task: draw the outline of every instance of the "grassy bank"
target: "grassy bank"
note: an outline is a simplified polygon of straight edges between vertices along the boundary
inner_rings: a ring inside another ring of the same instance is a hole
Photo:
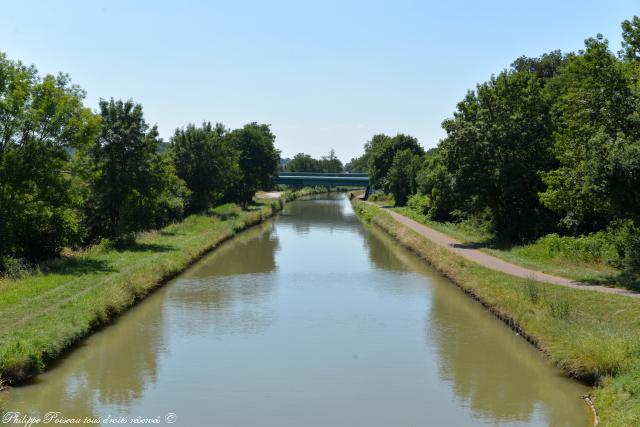
[[[282,201],[278,199],[264,202],[245,211],[230,203],[213,209],[207,215],[193,215],[180,222],[158,231],[139,234],[134,242],[121,249],[115,249],[104,243],[79,252],[69,253],[48,263],[39,266],[37,270],[17,279],[0,279],[0,314],[3,320],[0,326],[0,377],[5,382],[20,382],[42,371],[48,362],[59,356],[71,345],[131,306],[164,281],[176,275],[205,253],[242,230],[269,218],[282,207]]]
[[[332,190],[325,187],[319,186],[314,187],[305,187],[297,190],[289,189],[282,192],[282,198],[286,201],[290,201],[302,197],[333,192],[345,192],[350,191],[353,187],[336,187]]]
[[[466,222],[457,223],[432,221],[414,210],[407,207],[395,207],[394,210],[408,217],[444,233],[468,245],[472,245],[482,251],[515,264],[532,269],[588,283],[595,283],[626,287],[634,289],[636,284],[617,280],[622,272],[607,261],[616,257],[615,248],[599,235],[576,237],[563,237],[553,234],[543,237],[532,243],[524,245],[515,245],[499,241],[489,232],[480,226]]]
[[[540,349],[567,374],[595,384],[593,393],[596,406],[603,424],[614,426],[640,425],[640,302],[628,297],[571,289],[514,277],[482,267],[443,248],[398,223],[384,210],[353,198],[354,209],[362,219],[383,229],[420,256],[515,329]]]

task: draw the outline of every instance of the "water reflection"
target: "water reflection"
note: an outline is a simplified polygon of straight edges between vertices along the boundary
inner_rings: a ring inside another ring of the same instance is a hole
[[[460,298],[461,290],[436,285],[433,289],[433,297],[426,326],[427,342],[437,351],[441,378],[451,384],[458,399],[465,405],[469,405],[477,417],[502,423],[517,421],[529,422],[536,413],[552,426],[571,425],[576,418],[584,417],[584,409],[576,389],[582,389],[565,378],[555,369],[543,361],[540,353],[496,319],[489,318],[485,312],[478,310],[478,304],[469,298]],[[558,401],[549,401],[549,395],[573,396],[574,402]]]
[[[275,254],[278,248],[278,239],[271,220],[241,234],[219,248],[178,278],[168,292],[171,322],[181,333],[191,335],[201,335],[215,331],[220,334],[239,333],[260,333],[271,324],[273,313],[266,303],[274,286],[274,280],[270,274],[276,270]]]
[[[54,364],[45,372],[28,384],[8,391],[11,398],[4,407],[9,410],[19,410],[26,413],[42,414],[47,411],[57,411],[78,417],[93,416],[97,414],[99,406],[113,406],[125,411],[158,380],[158,353],[171,351],[165,342],[163,299],[164,289],[150,296],[148,303],[126,313],[114,324],[103,329],[80,343],[65,358]],[[120,324],[127,324],[126,328],[118,327]]]
[[[450,283],[438,276],[422,261],[378,229],[365,227],[357,221],[345,197],[289,203],[281,217],[245,232],[225,244],[102,331],[93,336],[32,384],[9,391],[4,408],[37,413],[58,410],[69,416],[101,415],[157,416],[171,410],[178,415],[178,425],[293,425],[318,426],[337,425],[397,426],[434,425],[585,425],[589,415],[577,398],[586,388],[564,378],[544,363],[538,353]]]

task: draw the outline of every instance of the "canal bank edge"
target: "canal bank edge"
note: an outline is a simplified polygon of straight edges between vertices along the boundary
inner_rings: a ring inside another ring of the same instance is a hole
[[[155,233],[161,235],[181,234],[188,246],[172,251],[160,250],[122,270],[112,271],[84,281],[76,294],[62,298],[46,307],[40,307],[44,313],[39,318],[38,308],[31,307],[29,316],[25,311],[20,319],[20,309],[29,303],[23,299],[15,301],[17,322],[13,322],[10,332],[0,335],[0,390],[3,386],[20,384],[43,372],[46,366],[58,359],[84,338],[112,322],[121,314],[134,306],[153,291],[169,281],[216,248],[239,233],[272,217],[282,209],[287,201],[323,192],[319,189],[306,188],[296,191],[286,191],[278,199],[261,199],[262,204],[259,208],[247,211],[235,210],[230,214],[224,213],[217,220],[215,215],[193,215],[178,223],[170,225]],[[26,286],[29,280],[44,280],[53,273],[38,273],[15,281],[14,286]],[[84,271],[80,271],[75,275],[60,277],[57,281],[81,281]],[[189,223],[199,223],[199,227],[190,231]],[[5,314],[8,305],[4,303],[0,313]],[[55,324],[49,320],[53,317],[61,317]],[[84,261],[92,256],[84,254],[81,257]],[[153,245],[158,242],[146,242],[142,244]],[[89,248],[86,253],[91,253],[94,248]],[[175,232],[180,227],[186,229]]]
[[[595,386],[592,394],[583,400],[592,408],[595,426],[600,419],[605,425],[619,426],[640,425],[640,384],[635,380],[640,378],[640,346],[637,320],[640,316],[640,305],[636,299],[560,287],[515,277],[480,266],[441,247],[397,221],[381,208],[352,196],[352,204],[358,217],[365,222],[379,227],[415,253],[488,309],[517,333],[539,349],[566,374]]]

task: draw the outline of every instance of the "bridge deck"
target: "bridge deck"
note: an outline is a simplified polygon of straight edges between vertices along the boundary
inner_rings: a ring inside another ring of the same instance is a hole
[[[355,173],[321,173],[299,172],[282,172],[276,180],[276,184],[288,185],[296,187],[311,186],[350,186],[367,187],[369,184],[369,179],[367,174]]]

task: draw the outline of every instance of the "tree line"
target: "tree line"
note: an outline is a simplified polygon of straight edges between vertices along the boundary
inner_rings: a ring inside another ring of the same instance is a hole
[[[622,49],[614,53],[601,35],[586,40],[584,49],[574,53],[551,52],[536,58],[519,57],[512,65],[470,91],[458,104],[453,116],[442,123],[447,135],[434,149],[424,152],[415,139],[406,135],[375,135],[365,146],[365,153],[348,164],[354,171],[368,170],[374,187],[393,194],[397,205],[411,203],[430,219],[440,221],[458,221],[473,218],[488,222],[497,237],[507,242],[524,243],[549,233],[579,235],[602,231],[615,239],[627,271],[640,272],[640,17],[622,22]]]
[[[251,123],[233,131],[220,124],[203,123],[200,127],[192,124],[176,130],[168,143],[160,138],[156,126],[150,126],[144,118],[142,106],[130,100],[101,100],[97,113],[83,105],[85,93],[64,74],[40,76],[35,68],[9,59],[0,51],[0,271],[17,260],[35,261],[58,255],[63,247],[77,248],[106,238],[116,244],[128,241],[138,231],[159,228],[192,213],[202,212],[219,203],[234,202],[246,207],[257,190],[271,187],[279,169],[279,152],[274,145],[275,137],[267,124]]]
[[[319,159],[316,159],[305,153],[299,153],[294,156],[293,159],[289,159],[282,169],[287,172],[305,172],[328,173],[334,173],[343,172],[344,168],[342,162],[337,157],[334,150],[332,148],[328,156],[323,156]]]

